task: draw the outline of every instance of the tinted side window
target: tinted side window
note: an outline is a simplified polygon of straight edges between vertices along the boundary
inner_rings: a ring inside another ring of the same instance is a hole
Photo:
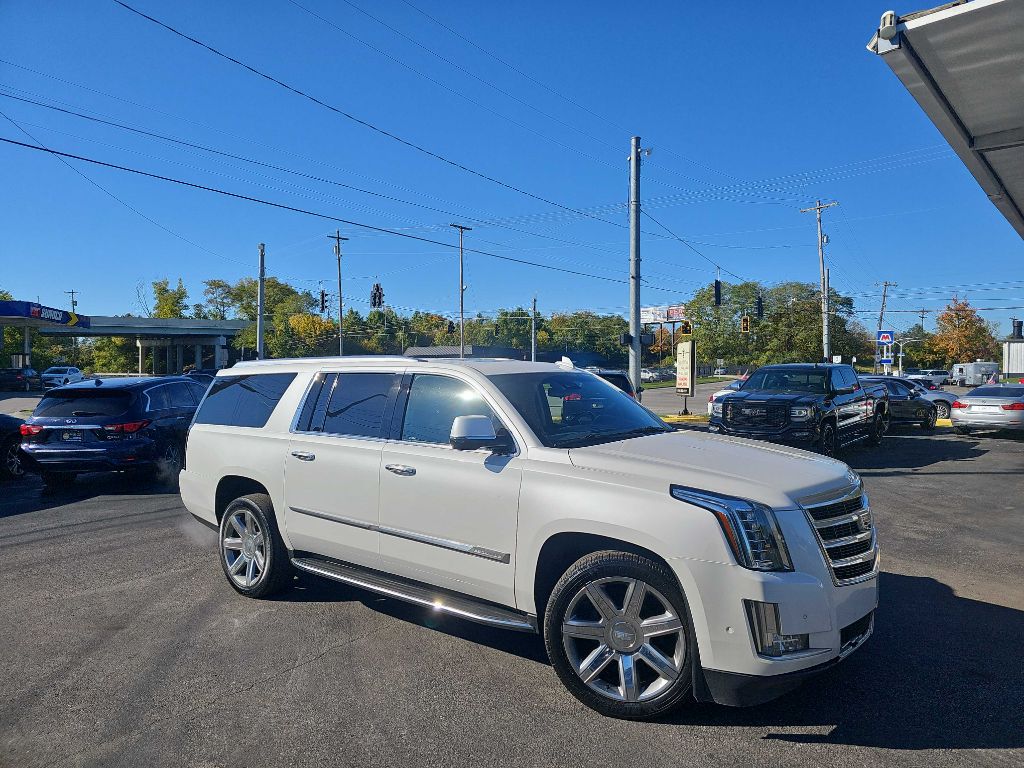
[[[197,401],[193,397],[187,384],[180,382],[166,385],[170,407],[175,409],[186,408],[191,408],[195,406]]]
[[[197,405],[200,402],[205,394],[207,388],[201,384],[189,381],[188,386]]]
[[[148,389],[144,392],[147,400],[147,411],[156,411],[165,410],[171,407],[168,395],[168,388],[165,384]]]
[[[887,381],[885,383],[890,393],[895,396],[899,396],[901,397],[909,395],[909,390],[900,383],[892,381]]]
[[[399,378],[397,374],[385,373],[345,373],[337,375],[324,416],[323,433],[376,438],[382,436],[382,425],[389,396]]]
[[[413,378],[402,428],[401,440],[438,444],[448,444],[452,425],[456,416],[469,415],[485,415],[491,419],[496,432],[504,427],[476,389],[451,377],[421,373]]]
[[[274,373],[231,376],[217,378],[211,386],[204,402],[196,415],[196,423],[248,427],[264,427],[283,394],[295,377],[296,373]]]

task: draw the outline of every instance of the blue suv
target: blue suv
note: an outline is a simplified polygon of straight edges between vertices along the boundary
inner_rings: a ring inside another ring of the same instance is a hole
[[[81,472],[146,470],[170,480],[176,479],[181,467],[187,430],[207,387],[187,377],[133,378],[80,381],[48,391],[36,407],[31,417],[20,426],[22,463],[27,471],[40,474],[45,484],[52,487],[70,483]]]

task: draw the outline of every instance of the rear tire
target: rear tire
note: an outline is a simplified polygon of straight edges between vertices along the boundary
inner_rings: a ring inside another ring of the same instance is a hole
[[[562,683],[582,703],[605,716],[636,720],[651,719],[679,707],[691,694],[691,649],[694,645],[686,601],[673,575],[661,564],[640,555],[617,551],[601,551],[584,556],[570,567],[555,585],[546,609],[544,621],[544,641],[550,661]]]
[[[880,411],[876,411],[871,424],[868,441],[871,445],[876,446],[880,445],[888,429],[888,417]]]
[[[21,463],[19,455],[20,445],[20,436],[12,436],[0,445],[0,479],[13,480],[21,480],[24,476],[24,469]]]
[[[231,586],[242,595],[254,598],[270,597],[286,588],[291,582],[293,571],[285,546],[277,526],[271,499],[268,495],[256,493],[237,498],[229,504],[220,521],[218,541],[221,566]]]
[[[936,416],[937,419],[946,419],[950,418],[951,408],[950,404],[944,401],[936,401],[936,408],[937,409]]]

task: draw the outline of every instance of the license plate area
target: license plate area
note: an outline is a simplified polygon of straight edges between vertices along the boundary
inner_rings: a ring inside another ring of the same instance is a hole
[[[83,442],[83,434],[82,430],[66,429],[64,430],[60,430],[59,435],[62,442]]]
[[[971,409],[981,413],[999,413],[1001,410],[1000,406],[984,405],[977,405]]]

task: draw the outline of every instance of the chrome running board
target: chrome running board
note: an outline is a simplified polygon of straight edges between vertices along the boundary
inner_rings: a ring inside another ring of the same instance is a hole
[[[436,590],[426,586],[367,569],[308,556],[291,557],[292,564],[299,570],[361,588],[396,599],[430,608],[438,612],[489,625],[517,631],[536,632],[537,628],[535,617],[465,596]]]

